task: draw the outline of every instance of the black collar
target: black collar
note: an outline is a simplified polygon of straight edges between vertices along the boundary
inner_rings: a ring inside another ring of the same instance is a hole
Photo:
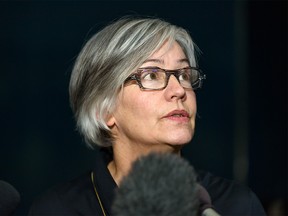
[[[112,154],[109,148],[101,148],[96,152],[98,153],[96,157],[96,164],[94,170],[93,169],[94,175],[94,182],[104,208],[106,215],[112,215],[111,210],[111,204],[113,203],[115,190],[117,187],[117,185],[110,173],[107,167],[109,162],[112,160]]]

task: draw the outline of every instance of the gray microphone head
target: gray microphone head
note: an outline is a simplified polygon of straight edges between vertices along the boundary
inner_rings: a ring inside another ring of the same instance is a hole
[[[16,189],[10,184],[4,181],[0,180],[0,215],[3,216],[8,216],[13,214],[17,207],[20,201],[20,195]]]
[[[170,154],[161,154],[153,153],[136,160],[133,164],[131,170],[127,176],[123,178],[116,192],[115,199],[112,205],[112,212],[114,216],[167,216],[181,216],[186,215],[193,216],[197,214],[198,210],[198,184],[196,184],[196,176],[193,167],[185,160],[178,155]]]

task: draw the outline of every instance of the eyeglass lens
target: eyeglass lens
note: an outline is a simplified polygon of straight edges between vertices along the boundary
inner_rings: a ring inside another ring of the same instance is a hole
[[[183,88],[195,88],[198,80],[199,80],[199,73],[196,69],[190,68],[186,68],[178,70],[172,71],[166,71],[162,69],[156,68],[144,68],[146,69],[141,69],[140,73],[140,77],[139,77],[143,88],[150,89],[158,89],[165,88],[168,83],[170,75],[174,75],[177,79]]]

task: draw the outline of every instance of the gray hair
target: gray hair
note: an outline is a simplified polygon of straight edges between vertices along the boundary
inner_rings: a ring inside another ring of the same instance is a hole
[[[181,28],[164,21],[157,18],[141,18],[125,17],[107,26],[96,34],[85,44],[76,60],[71,76],[69,90],[71,107],[74,113],[79,131],[83,134],[87,145],[92,148],[97,145],[107,147],[112,145],[113,139],[109,128],[105,122],[108,114],[113,112],[118,94],[126,78],[133,72],[142,65],[144,61],[167,41],[171,43],[174,41],[178,42],[189,61],[191,66],[196,66],[193,41],[187,31]]]

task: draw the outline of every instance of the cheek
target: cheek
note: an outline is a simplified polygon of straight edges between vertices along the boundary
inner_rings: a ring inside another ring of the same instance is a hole
[[[192,103],[192,106],[196,114],[197,110],[197,103],[196,96],[194,95]]]
[[[147,117],[149,114],[149,107],[151,107],[151,100],[149,100],[149,97],[144,97],[147,95],[141,95],[140,93],[136,93],[132,91],[128,92],[126,92],[119,101],[117,105],[117,113],[125,118],[129,118],[131,120],[135,119],[135,120],[140,118]]]
[[[196,114],[197,110],[197,105],[196,96],[194,91],[190,91],[192,92],[187,92],[187,98],[186,103],[188,107],[188,109],[192,112],[190,113]]]
[[[150,109],[154,107],[153,106],[150,100],[146,100],[149,98],[139,97],[139,93],[135,98],[133,94],[129,94],[129,97],[127,94],[118,104],[116,110],[114,114],[115,124],[117,129],[115,133],[119,133],[130,138],[139,136],[139,133],[147,134],[147,130],[149,130],[155,123],[151,122],[151,118],[150,118],[153,114],[153,110]]]
[[[149,116],[152,116],[153,112],[155,116],[155,105],[151,99],[152,98],[139,97],[137,99],[131,100],[129,104],[130,104],[128,108],[130,112],[131,113],[141,119],[142,121],[148,119]]]

